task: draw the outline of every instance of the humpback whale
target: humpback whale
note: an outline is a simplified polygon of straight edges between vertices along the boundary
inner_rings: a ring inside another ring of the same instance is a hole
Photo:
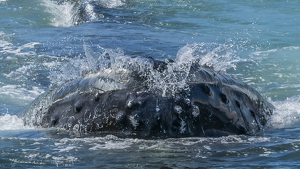
[[[267,101],[254,89],[248,85],[233,78],[229,75],[223,72],[219,72],[210,67],[202,66],[192,63],[189,67],[189,71],[174,71],[179,77],[172,76],[172,78],[180,78],[180,74],[184,74],[184,86],[177,89],[171,88],[164,90],[153,87],[149,84],[153,82],[154,72],[162,78],[166,79],[168,76],[168,70],[173,63],[170,61],[164,62],[148,58],[144,60],[151,66],[143,69],[151,68],[142,74],[140,69],[132,68],[114,70],[110,67],[103,71],[93,73],[77,79],[72,80],[58,86],[54,86],[47,92],[38,97],[22,111],[25,125],[30,125],[47,128],[52,127],[62,128],[74,132],[90,133],[100,135],[113,134],[120,137],[153,138],[184,137],[217,136],[223,136],[235,134],[257,135],[262,134],[273,111],[274,107]],[[167,82],[171,84],[171,79]]]

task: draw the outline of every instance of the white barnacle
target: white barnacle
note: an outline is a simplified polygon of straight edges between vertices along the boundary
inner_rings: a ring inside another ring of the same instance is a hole
[[[72,116],[68,118],[70,119],[67,120],[67,127],[70,129],[74,123],[75,122],[75,118],[76,117]]]
[[[191,103],[190,99],[188,98],[186,98],[185,101],[186,104],[190,105]]]
[[[73,131],[79,131],[80,129],[80,128],[79,124],[76,124],[75,126],[74,124]]]
[[[160,110],[160,109],[157,105],[156,107],[156,112],[159,112]]]
[[[136,116],[129,116],[129,119],[135,130],[136,128],[139,124],[136,118],[134,117]]]
[[[127,107],[131,108],[133,105],[133,100],[129,100],[127,103]]]
[[[182,114],[180,113],[184,110],[181,109],[183,108],[177,105],[176,106],[175,104],[174,109],[177,114]]]
[[[87,109],[84,114],[84,121],[87,122],[91,121],[92,116],[91,112]]]
[[[200,113],[199,107],[194,105],[193,107],[193,111],[192,114],[194,118],[198,117]]]

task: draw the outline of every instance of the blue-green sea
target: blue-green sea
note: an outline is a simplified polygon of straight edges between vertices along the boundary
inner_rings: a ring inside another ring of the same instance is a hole
[[[0,0],[0,168],[153,168],[300,168],[300,23],[300,1],[295,0],[127,0]],[[205,137],[175,138],[150,140],[127,138],[119,138],[113,135],[88,137],[79,137],[67,135],[60,129],[46,129],[24,126],[22,116],[19,112],[38,96],[46,91],[52,86],[77,77],[87,64],[87,49],[96,55],[109,50],[111,55],[124,56],[131,58],[150,57],[162,61],[175,58],[189,59],[190,55],[196,54],[202,61],[220,71],[226,72],[235,78],[250,85],[276,107],[264,135],[257,136],[235,135],[215,138]]]

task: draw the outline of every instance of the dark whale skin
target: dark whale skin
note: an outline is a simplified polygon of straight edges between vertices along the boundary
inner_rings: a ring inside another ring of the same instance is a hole
[[[174,137],[218,136],[223,136],[233,134],[248,134],[252,135],[261,132],[267,121],[263,115],[259,114],[259,107],[247,106],[249,99],[244,95],[235,91],[229,87],[225,86],[222,89],[216,86],[204,84],[195,84],[191,86],[191,93],[188,97],[183,94],[179,94],[173,98],[162,97],[161,95],[150,92],[145,87],[136,88],[132,90],[119,90],[98,94],[79,94],[53,104],[43,119],[42,127],[62,127],[68,130],[91,132],[107,133],[111,132],[124,137],[128,136],[131,137],[146,138],[157,137],[161,138]]]
[[[122,137],[151,138],[188,137],[211,136],[225,136],[234,134],[261,135],[273,111],[274,107],[269,103],[256,91],[248,85],[236,80],[224,73],[216,72],[211,68],[192,65],[187,80],[188,90],[183,90],[171,95],[162,97],[162,91],[150,89],[142,83],[145,79],[137,77],[136,73],[132,73],[134,78],[134,82],[123,89],[105,91],[92,87],[98,77],[87,79],[83,78],[74,80],[43,94],[21,111],[23,114],[25,125],[32,125],[46,128],[51,127],[63,128],[74,132],[85,133],[90,133],[94,135],[102,135],[113,134]],[[163,72],[167,67],[167,63],[153,60],[153,67],[157,70]]]

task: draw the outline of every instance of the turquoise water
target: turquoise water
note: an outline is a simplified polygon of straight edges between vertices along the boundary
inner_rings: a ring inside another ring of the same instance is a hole
[[[300,99],[300,43],[299,39],[300,19],[300,2],[291,0],[247,0],[243,1],[227,0],[206,1],[202,0],[149,0],[145,1],[131,0],[100,0],[96,1],[86,0],[77,1],[33,0],[0,0],[0,143],[0,167],[32,168],[57,167],[74,168],[90,167],[117,168],[294,168],[299,167],[300,125],[300,113],[299,109]],[[82,70],[87,61],[85,45],[97,54],[103,51],[111,51],[116,55],[125,55],[133,58],[146,56],[161,60],[174,59],[179,56],[186,59],[190,51],[219,70],[228,72],[234,77],[252,86],[264,97],[274,104],[276,109],[264,136],[232,136],[217,138],[188,138],[159,140],[125,139],[113,136],[80,138],[68,135],[58,129],[41,129],[25,126],[18,112],[42,93],[48,90],[50,86],[78,76],[78,69],[71,70],[67,65],[72,65]],[[81,14],[84,19],[79,19]]]

